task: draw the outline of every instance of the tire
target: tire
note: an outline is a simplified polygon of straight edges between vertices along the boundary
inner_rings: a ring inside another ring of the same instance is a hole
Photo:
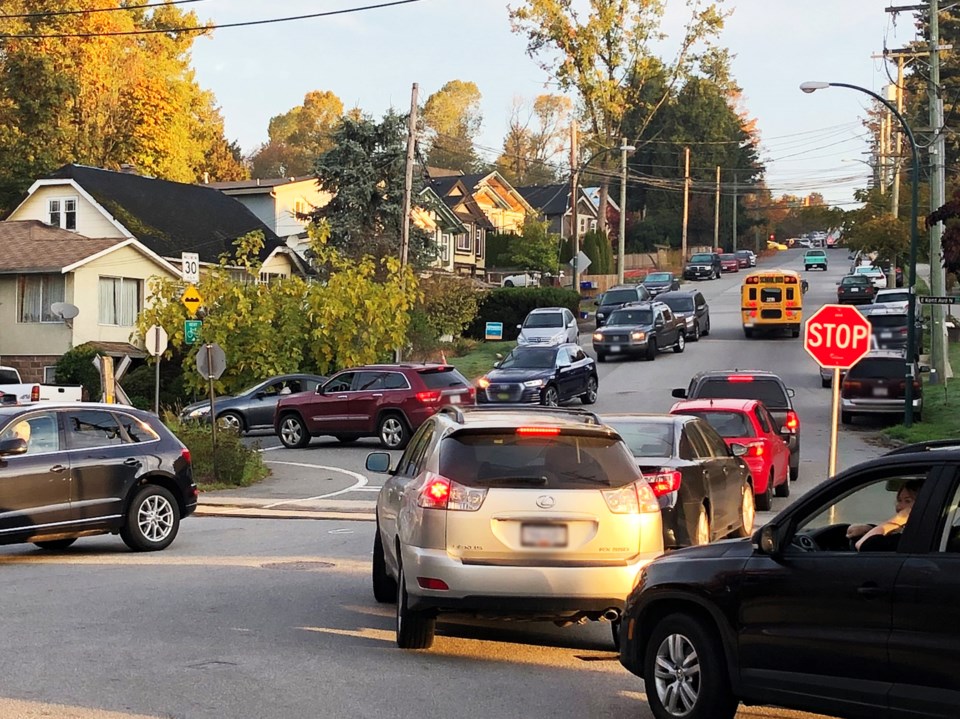
[[[506,280],[503,285],[505,287],[511,288],[515,286],[513,281],[511,280]]]
[[[605,353],[599,353],[598,351],[597,356],[597,361],[601,363],[605,363],[607,358]]]
[[[622,624],[622,619],[617,619],[611,622],[612,637],[615,651],[619,652],[621,644],[620,637],[620,632]]]
[[[595,404],[597,400],[598,382],[596,377],[591,376],[588,380],[587,387],[587,391],[583,394],[580,397],[582,404],[587,405]]]
[[[372,581],[374,598],[379,603],[387,604],[395,602],[398,597],[396,581],[387,574],[384,552],[378,523],[376,524],[372,563]]]
[[[701,334],[699,323],[697,320],[694,325],[694,329],[692,337],[690,339],[691,342],[698,342],[700,338]]]
[[[751,328],[746,328],[746,326],[743,330],[745,338],[749,338],[748,339],[753,337],[753,329]]]
[[[541,399],[541,404],[545,406],[555,407],[559,406],[559,396],[557,388],[553,385],[547,385],[542,392]]]
[[[709,317],[708,317],[706,327],[703,329],[702,334],[704,336],[708,336],[710,333],[710,328],[711,330]]]
[[[647,698],[654,716],[659,719],[733,719],[739,701],[733,696],[720,639],[698,619],[680,613],[667,615],[656,624],[648,642],[643,662],[643,672]],[[682,685],[686,691],[680,691]]]
[[[791,330],[791,336],[794,338],[798,338],[800,335],[800,326],[798,325],[794,326]]]
[[[653,361],[656,359],[658,352],[657,342],[655,338],[651,337],[648,341],[646,354],[644,358],[648,361]]]
[[[75,542],[77,538],[66,538],[64,539],[39,541],[33,543],[40,548],[46,550],[62,550],[68,548]]]
[[[429,649],[432,645],[435,633],[436,618],[428,613],[415,611],[408,608],[408,596],[405,585],[405,574],[401,564],[397,585],[398,589],[396,603],[397,607],[396,616],[396,641],[399,648],[406,649]]]
[[[755,516],[756,506],[754,496],[753,489],[749,482],[745,482],[742,488],[741,504],[739,512],[740,526],[736,532],[735,535],[742,538],[751,537],[755,526]]]
[[[847,425],[851,424],[853,419],[853,414],[849,412],[845,412],[841,411],[840,416],[840,420],[842,424]]]
[[[120,531],[120,535],[125,544],[134,551],[156,551],[164,549],[172,543],[178,532],[180,520],[179,506],[170,491],[158,485],[145,485],[136,493],[127,510],[124,524]]]
[[[772,508],[773,488],[774,479],[772,471],[763,494],[755,494],[755,505],[757,510],[764,511],[768,511]]]
[[[357,436],[335,435],[335,439],[342,444],[350,444],[355,442],[359,439]]]
[[[776,497],[789,497],[791,491],[790,484],[790,477],[788,476],[785,481],[781,484],[774,487],[774,492]]]
[[[832,379],[826,379],[822,377],[821,378],[821,387],[824,388],[830,388],[832,384]]]
[[[685,334],[681,331],[678,336],[677,342],[673,349],[674,353],[678,354],[683,352],[685,348],[686,342]]]
[[[410,438],[410,431],[406,422],[401,415],[394,413],[387,413],[380,418],[377,428],[377,434],[381,443],[385,448],[398,450],[405,448]]]
[[[292,449],[297,449],[305,447],[310,443],[311,436],[303,420],[298,414],[291,413],[282,416],[280,420],[278,435],[280,440],[284,447]]]
[[[796,481],[799,477],[799,464],[795,467],[789,467],[789,481]]]
[[[246,427],[244,419],[239,413],[231,411],[227,411],[217,417],[218,427],[226,431],[232,431],[241,436],[246,431]]]
[[[693,545],[698,546],[709,544],[711,537],[711,531],[709,517],[705,506],[700,505],[694,536],[690,538]]]

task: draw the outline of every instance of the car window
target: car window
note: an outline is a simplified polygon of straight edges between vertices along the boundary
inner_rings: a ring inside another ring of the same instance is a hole
[[[384,372],[358,372],[354,387],[355,391],[369,391],[380,390],[384,388]]]
[[[745,379],[735,381],[731,381],[725,378],[710,378],[701,383],[699,390],[692,398],[716,398],[753,399],[761,401],[768,409],[789,409],[790,401],[782,385],[777,380],[758,377],[754,377],[749,380]]]
[[[127,415],[118,413],[114,415],[125,431],[124,443],[139,443],[159,440],[160,438],[158,433],[144,421]]]
[[[632,454],[638,457],[669,457],[673,455],[674,437],[674,423],[670,421],[641,420],[618,421],[614,420],[608,422],[621,436]]]
[[[350,390],[355,374],[354,372],[344,372],[334,377],[324,385],[324,393],[346,392]]]
[[[683,295],[674,296],[662,295],[658,298],[674,311],[683,312],[689,312],[694,310],[694,301],[691,297]]]
[[[315,391],[320,383],[319,381],[311,379],[303,380],[303,385],[304,391],[309,392]]]
[[[37,454],[60,451],[60,439],[56,414],[52,412],[41,412],[18,418],[12,421],[0,434],[0,441],[19,438],[27,441],[27,454]]]
[[[454,368],[449,366],[444,367],[419,371],[420,378],[429,389],[438,389],[469,386],[469,382],[459,371]]]
[[[110,412],[101,410],[69,410],[63,413],[66,433],[67,448],[71,449],[86,448],[95,448],[123,444],[123,438],[121,429],[116,419]]]
[[[624,486],[638,480],[641,474],[624,443],[613,437],[562,433],[557,436],[525,435],[521,429],[514,430],[473,432],[461,430],[443,439],[440,449],[440,474],[462,484],[473,487],[533,488],[546,490],[589,489]]]
[[[665,321],[669,322],[673,320],[673,316],[669,308],[662,308],[662,314]]]
[[[902,378],[905,374],[905,361],[892,358],[867,358],[861,360],[847,372],[847,377],[851,379],[881,379]]]
[[[708,446],[701,433],[697,431],[695,422],[689,422],[684,425],[681,438],[681,457],[685,459],[705,459],[711,456]]]
[[[695,426],[701,434],[708,450],[710,456],[717,458],[730,456],[730,451],[720,435],[713,428],[710,424],[704,421],[699,421],[690,424]]]
[[[500,369],[543,369],[555,367],[557,351],[553,348],[522,347],[514,349],[500,364]]]
[[[907,319],[906,315],[898,315],[896,314],[888,315],[872,313],[868,317],[873,329],[880,328],[903,327],[907,326]]]
[[[402,389],[409,389],[409,384],[406,378],[402,373],[396,372],[388,372],[383,374],[383,388],[391,390]]]
[[[945,552],[953,554],[960,554],[960,485],[958,485],[950,502],[947,507],[946,520],[944,528],[938,548],[940,552]]]
[[[562,312],[538,312],[528,314],[523,323],[523,328],[559,328],[565,326],[564,318]]]
[[[695,301],[697,309],[699,309],[703,307],[707,304],[705,299],[703,295],[698,292],[695,296]]]
[[[680,413],[697,417],[703,420],[709,425],[723,438],[737,438],[754,436],[754,430],[747,418],[740,412],[717,410],[684,410]]]
[[[761,428],[764,433],[768,433],[773,430],[774,422],[765,408],[761,405],[757,405],[754,409],[754,415]]]
[[[636,301],[639,299],[643,299],[643,295],[638,295],[638,289],[621,289],[619,290],[611,290],[604,294],[602,304],[619,304]]]
[[[570,347],[569,350],[573,362],[580,362],[588,358],[580,347]]]
[[[414,476],[419,473],[419,468],[423,466],[426,450],[434,433],[435,422],[427,421],[420,428],[411,440],[407,448],[401,457],[397,467],[396,473],[403,476]]]
[[[558,367],[569,366],[572,362],[569,351],[569,349],[565,347],[562,347],[558,349],[556,356],[556,366]]]
[[[648,325],[652,324],[653,312],[649,309],[621,309],[612,313],[607,324],[614,325]]]

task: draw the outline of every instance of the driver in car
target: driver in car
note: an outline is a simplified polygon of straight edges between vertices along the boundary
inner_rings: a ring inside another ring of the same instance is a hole
[[[849,526],[846,535],[847,539],[854,541],[856,549],[860,550],[863,544],[872,537],[889,535],[895,533],[901,532],[906,523],[922,484],[920,480],[912,480],[903,484],[897,493],[895,503],[895,515],[879,525],[855,524]]]

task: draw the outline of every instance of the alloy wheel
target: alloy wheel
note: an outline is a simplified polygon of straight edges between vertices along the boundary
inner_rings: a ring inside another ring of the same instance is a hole
[[[674,717],[685,717],[693,710],[700,693],[700,664],[696,649],[686,636],[678,633],[668,635],[661,643],[657,651],[655,663],[655,690],[664,708]]]
[[[746,536],[752,534],[755,522],[756,514],[756,510],[754,496],[752,489],[749,485],[745,485],[742,493],[741,510],[741,515],[743,531]]]
[[[302,430],[300,422],[296,419],[292,417],[285,418],[281,425],[281,438],[286,446],[293,446],[298,444],[302,438]]]
[[[385,419],[382,424],[380,434],[383,444],[391,448],[399,447],[404,435],[404,426],[399,418],[391,416]]]
[[[146,499],[140,506],[137,513],[137,524],[143,536],[152,542],[159,542],[165,539],[173,529],[174,521],[174,510],[167,498],[158,494],[154,494]]]
[[[710,528],[709,519],[705,508],[701,506],[697,524],[695,541],[697,545],[705,545],[710,543]]]

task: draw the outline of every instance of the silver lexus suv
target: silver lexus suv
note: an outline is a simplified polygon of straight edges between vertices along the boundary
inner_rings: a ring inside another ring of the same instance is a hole
[[[394,468],[388,453],[376,452],[367,456],[367,470],[390,474],[378,495],[372,569],[374,597],[381,603],[396,602],[396,641],[401,648],[426,649],[432,645],[438,613],[449,612],[568,622],[586,619],[611,621],[616,642],[625,597],[633,589],[641,567],[663,552],[661,521],[658,502],[620,436],[592,413],[577,409],[488,407],[446,407],[423,424]]]

